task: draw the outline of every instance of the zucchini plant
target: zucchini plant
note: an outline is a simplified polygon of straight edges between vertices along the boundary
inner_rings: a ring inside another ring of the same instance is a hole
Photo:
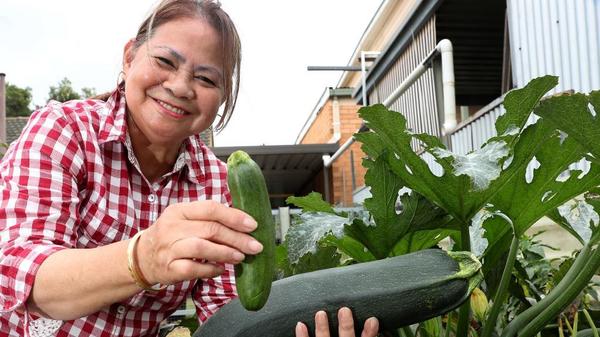
[[[454,154],[435,136],[410,132],[404,115],[379,105],[361,108],[359,114],[370,130],[355,135],[367,157],[362,161],[367,170],[365,181],[373,195],[363,203],[368,216],[359,216],[335,210],[316,194],[301,198],[290,198],[288,202],[304,208],[300,223],[291,228],[285,244],[278,248],[278,263],[285,276],[332,266],[366,262],[404,254],[434,246],[442,239],[450,237],[455,244],[450,249],[473,252],[483,261],[484,287],[492,306],[486,311],[480,336],[534,336],[576,298],[587,285],[600,266],[600,232],[597,228],[600,199],[596,186],[600,185],[600,116],[600,91],[545,97],[558,82],[558,77],[545,76],[533,80],[523,88],[511,91],[504,98],[505,113],[495,122],[496,134],[479,148],[465,155]],[[521,237],[536,221],[547,215],[582,242],[583,247],[558,284],[544,297],[516,316],[505,326],[497,324],[499,314],[507,300]],[[447,327],[451,320],[456,321],[454,334],[461,337],[469,334],[470,310],[468,300],[455,315],[446,317]],[[424,159],[424,154],[432,158],[438,169],[432,169]],[[309,236],[318,228],[320,235]],[[311,268],[303,268],[303,263],[309,263]],[[576,168],[578,163],[587,169]],[[398,197],[402,208],[398,209]]]

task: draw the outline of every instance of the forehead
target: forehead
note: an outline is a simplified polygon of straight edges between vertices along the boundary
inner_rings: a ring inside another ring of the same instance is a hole
[[[162,48],[167,47],[177,52],[188,59],[210,57],[222,58],[222,54],[223,50],[220,35],[206,20],[200,17],[194,17],[190,18],[180,18],[166,22],[155,29],[152,35],[148,41],[149,47]]]

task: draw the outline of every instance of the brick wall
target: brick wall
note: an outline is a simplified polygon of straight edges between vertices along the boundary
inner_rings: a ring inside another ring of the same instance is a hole
[[[356,142],[339,157],[333,164],[331,170],[331,178],[332,204],[342,206],[352,206],[353,183],[352,172],[354,169],[354,184],[357,188],[364,185],[364,178],[365,170],[362,166],[361,162],[364,155],[360,148],[360,143]],[[334,135],[333,120],[334,106],[333,102],[334,98],[330,97],[323,106],[319,112],[300,143],[305,144],[326,143],[330,141]],[[337,97],[340,120],[340,139],[337,141],[340,146],[356,132],[360,126],[362,121],[358,116],[357,112],[360,106],[356,105],[354,100],[350,97]]]

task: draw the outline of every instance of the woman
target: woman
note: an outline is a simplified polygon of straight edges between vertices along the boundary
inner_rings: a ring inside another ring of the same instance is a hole
[[[0,320],[0,335],[65,336],[137,336],[156,335],[160,322],[167,317],[191,294],[196,305],[199,318],[202,322],[235,296],[233,265],[243,260],[246,254],[258,254],[263,246],[247,234],[256,227],[256,221],[241,211],[231,208],[225,167],[201,141],[199,134],[214,123],[219,107],[225,106],[216,128],[225,127],[235,105],[239,83],[240,43],[234,25],[218,4],[211,1],[165,0],[141,25],[137,35],[124,48],[122,79],[116,90],[103,100],[52,102],[34,113],[19,139],[11,145],[0,166],[0,285],[2,289]],[[341,336],[354,336],[351,313],[346,309],[339,311]],[[329,336],[325,314],[317,313],[317,336]],[[377,334],[377,321],[373,319],[366,324],[364,337]],[[298,324],[296,336],[309,336],[305,325]]]

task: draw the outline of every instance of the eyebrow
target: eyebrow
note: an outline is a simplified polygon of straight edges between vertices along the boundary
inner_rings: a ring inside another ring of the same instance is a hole
[[[193,70],[194,72],[199,71],[206,71],[214,73],[216,75],[222,80],[223,78],[222,72],[218,69],[217,68],[210,65],[197,65]],[[170,47],[166,46],[158,46],[158,48],[167,50],[172,57],[176,58],[179,62],[184,63],[187,61],[185,57],[181,54],[175,50]]]

